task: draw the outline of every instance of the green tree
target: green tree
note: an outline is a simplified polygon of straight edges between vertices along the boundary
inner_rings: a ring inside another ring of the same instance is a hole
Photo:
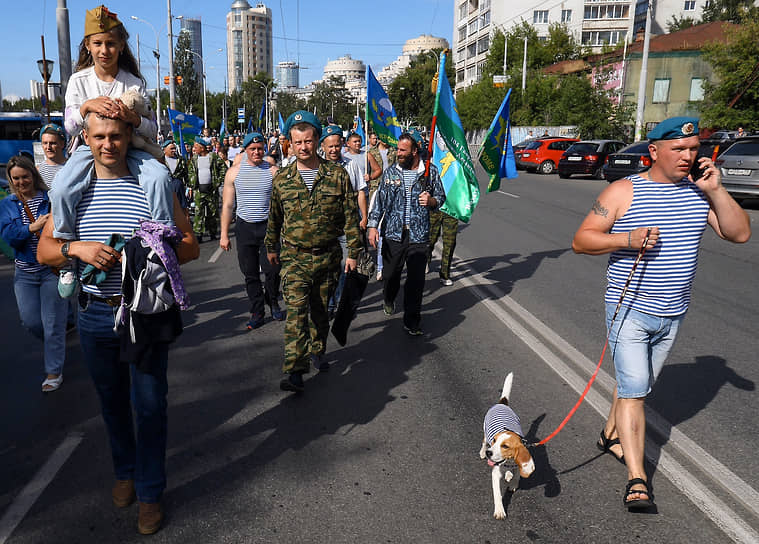
[[[248,120],[253,117],[252,125],[258,127],[258,117],[265,98],[266,92],[265,88],[268,88],[269,94],[273,92],[275,85],[270,75],[265,72],[259,72],[254,76],[249,78],[243,82],[241,89],[232,92],[228,100],[228,114],[227,127],[231,130],[235,130],[239,129],[244,132],[248,129]],[[246,120],[244,125],[241,128],[237,122],[237,108],[245,107]]]
[[[750,23],[759,19],[759,8],[755,6],[753,0],[712,0],[703,7],[701,23],[706,23],[716,21],[725,21],[739,24],[744,23]]]
[[[754,20],[739,27],[726,43],[708,43],[702,50],[705,59],[711,64],[716,77],[714,81],[704,81],[704,99],[701,105],[702,123],[706,126],[733,128],[739,126],[749,127],[755,131],[759,126],[759,110],[756,106],[759,101],[759,79],[751,80],[759,66],[757,62],[759,58],[759,20]],[[728,107],[730,102],[741,92],[743,93],[733,107]]]
[[[689,28],[698,24],[694,18],[690,17],[685,17],[679,18],[673,14],[671,20],[667,22],[667,32],[670,33]]]
[[[277,94],[276,101],[276,111],[281,114],[285,121],[294,111],[305,109],[307,105],[306,101],[299,98],[294,94],[289,92],[284,91]]]
[[[432,89],[432,80],[438,72],[438,62],[440,50],[434,50],[419,54],[403,72],[393,82],[386,91],[395,109],[398,120],[404,127],[411,125],[429,127],[431,123],[434,108],[435,94]],[[446,74],[451,85],[455,85],[455,76],[450,55],[446,57]]]
[[[202,113],[202,81],[199,81],[195,70],[194,64],[197,58],[194,54],[190,52],[190,38],[188,32],[180,32],[174,53],[174,75],[182,77],[182,84],[176,86],[176,105],[178,109],[187,113],[193,113],[199,111],[195,109],[196,103],[200,102],[201,106],[200,110]]]
[[[355,99],[345,87],[343,82],[340,78],[334,77],[330,77],[329,79],[316,84],[313,92],[306,104],[306,108],[310,111],[315,111],[317,116],[321,122],[326,124],[326,120],[328,116],[333,117],[335,123],[346,129],[353,127],[353,119],[355,115]]]

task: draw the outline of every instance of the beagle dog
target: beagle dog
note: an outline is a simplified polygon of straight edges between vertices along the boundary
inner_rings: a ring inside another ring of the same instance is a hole
[[[503,497],[501,489],[502,478],[508,483],[507,490],[513,492],[518,488],[520,476],[529,477],[535,469],[534,461],[528,450],[522,442],[523,434],[518,416],[508,405],[513,381],[513,373],[509,373],[505,380],[502,391],[500,401],[489,409],[484,419],[484,437],[480,452],[480,459],[487,459],[488,465],[492,467],[491,475],[494,504],[494,518],[499,519],[504,519],[506,514],[503,504]],[[504,464],[508,461],[511,466],[507,468]],[[515,474],[510,468],[518,469]]]

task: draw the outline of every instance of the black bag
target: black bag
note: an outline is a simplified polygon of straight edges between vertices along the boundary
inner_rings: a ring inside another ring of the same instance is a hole
[[[210,183],[206,184],[199,184],[198,187],[198,191],[202,194],[208,194],[212,193],[212,189],[213,185]]]
[[[359,306],[370,277],[355,270],[350,272],[346,275],[345,282],[335,317],[331,329],[332,334],[341,346],[345,346],[347,339],[347,332],[353,319],[355,318]]]

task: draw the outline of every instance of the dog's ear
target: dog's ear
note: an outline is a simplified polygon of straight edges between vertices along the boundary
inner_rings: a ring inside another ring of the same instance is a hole
[[[519,467],[521,476],[527,478],[534,472],[535,468],[534,462],[528,450],[521,442],[515,449],[516,450],[515,461]]]

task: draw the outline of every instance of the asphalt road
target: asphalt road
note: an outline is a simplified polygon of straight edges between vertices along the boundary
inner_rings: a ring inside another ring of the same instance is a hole
[[[607,359],[585,402],[565,428],[549,444],[532,449],[537,470],[507,502],[508,520],[494,521],[489,469],[478,457],[484,413],[496,400],[506,373],[514,370],[513,405],[531,442],[549,435],[574,404],[597,362],[605,335],[602,314],[605,258],[574,255],[569,247],[572,235],[605,182],[521,173],[519,180],[504,181],[500,193],[484,194],[471,223],[460,227],[452,288],[439,285],[435,259],[425,289],[422,338],[407,337],[399,315],[383,316],[379,283],[371,282],[346,348],[329,341],[330,373],[309,375],[303,396],[279,392],[283,324],[270,321],[257,331],[245,332],[246,304],[234,251],[209,263],[217,248],[208,242],[201,245],[201,259],[183,268],[193,307],[184,314],[185,332],[170,353],[168,487],[164,499],[167,520],[152,542],[488,542],[493,543],[756,542],[759,534],[759,466],[755,417],[758,412],[755,319],[759,298],[753,282],[759,263],[759,237],[737,247],[706,233],[691,309],[649,402],[648,459],[658,510],[633,515],[621,506],[626,470],[609,456],[600,456],[594,445],[611,397],[614,370]],[[111,462],[95,395],[83,365],[76,335],[69,338],[64,387],[47,397],[39,393],[42,369],[41,346],[19,327],[12,289],[12,263],[0,258],[0,325],[3,353],[0,386],[0,543],[138,542],[135,507],[117,511],[110,503]],[[747,204],[755,229],[759,211],[751,201]]]

